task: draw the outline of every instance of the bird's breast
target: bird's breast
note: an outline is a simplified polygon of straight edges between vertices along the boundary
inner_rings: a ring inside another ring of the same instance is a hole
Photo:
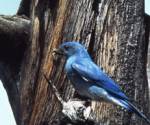
[[[73,85],[75,89],[78,93],[79,94],[83,96],[88,97],[90,98],[89,87],[92,85],[90,83],[86,81],[80,76],[76,73],[72,72],[68,73],[67,74],[67,75],[69,79]]]

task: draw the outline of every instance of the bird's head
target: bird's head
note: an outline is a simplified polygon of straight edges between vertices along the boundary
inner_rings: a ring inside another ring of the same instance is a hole
[[[61,44],[58,49],[54,49],[54,51],[53,52],[57,54],[66,56],[68,58],[72,56],[77,55],[81,57],[85,57],[88,56],[89,57],[88,53],[87,52],[87,51],[84,46],[77,42],[65,42]]]

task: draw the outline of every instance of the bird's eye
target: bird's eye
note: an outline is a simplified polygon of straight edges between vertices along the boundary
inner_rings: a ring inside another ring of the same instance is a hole
[[[69,48],[69,46],[64,46],[65,50],[68,50]]]

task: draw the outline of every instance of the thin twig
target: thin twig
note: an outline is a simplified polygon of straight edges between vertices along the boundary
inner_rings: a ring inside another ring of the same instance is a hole
[[[52,89],[54,92],[57,98],[63,106],[64,102],[65,104],[65,102],[60,95],[58,91],[52,81],[47,78],[45,74],[43,74],[46,80],[52,88]]]

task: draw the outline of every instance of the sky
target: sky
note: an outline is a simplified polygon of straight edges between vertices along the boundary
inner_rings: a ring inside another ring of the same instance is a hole
[[[14,118],[10,105],[8,101],[8,98],[6,92],[3,87],[2,83],[0,81],[0,124],[3,125],[16,125],[16,123],[14,119]]]
[[[150,0],[145,0],[145,12],[150,15]]]
[[[0,14],[2,15],[3,14],[14,15],[16,13],[21,0],[0,0]]]
[[[8,101],[8,98],[6,92],[3,87],[2,83],[0,81],[0,124],[3,125],[16,125],[13,115],[10,105]],[[19,6],[20,0],[0,0],[0,15],[14,15],[16,13]],[[145,0],[145,12],[150,15],[150,0]]]

